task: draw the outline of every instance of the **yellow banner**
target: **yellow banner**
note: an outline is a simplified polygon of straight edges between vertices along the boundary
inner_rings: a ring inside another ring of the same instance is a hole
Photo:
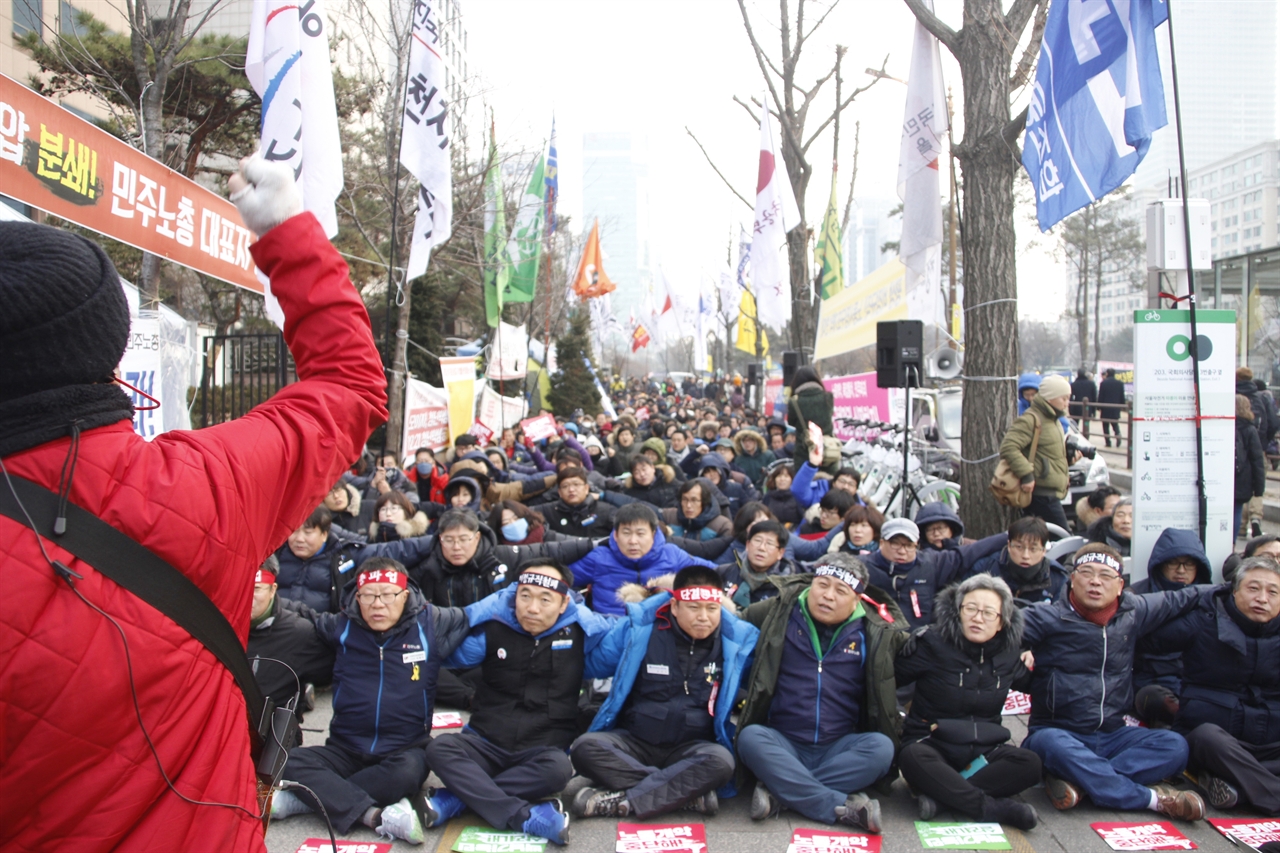
[[[457,436],[468,431],[472,426],[475,408],[476,361],[474,357],[445,357],[440,359],[442,379],[448,399],[449,421],[449,439],[450,445]]]
[[[756,305],[754,297],[750,291],[744,290],[741,297],[737,337],[735,346],[739,350],[754,355],[756,354]],[[767,333],[762,330],[761,354],[768,354],[769,348]]]
[[[876,344],[876,324],[881,321],[906,319],[908,315],[905,280],[905,266],[895,258],[854,284],[822,302],[816,338],[814,359],[821,359]]]

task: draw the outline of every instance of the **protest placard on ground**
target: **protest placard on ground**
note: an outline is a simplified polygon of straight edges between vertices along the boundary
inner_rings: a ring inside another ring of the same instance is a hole
[[[514,831],[497,830],[486,827],[467,826],[463,829],[452,849],[456,853],[544,853],[547,843],[547,839]]]
[[[1011,846],[999,823],[933,823],[917,820],[915,824],[922,846],[927,850],[1010,850]]]
[[[850,853],[850,851],[865,851],[869,853],[879,853],[881,842],[880,835],[870,835],[835,832],[824,829],[809,829],[799,828],[794,830],[787,853]]]
[[[1196,845],[1182,834],[1169,822],[1150,821],[1141,823],[1105,822],[1092,823],[1091,827],[1113,850],[1126,851],[1186,850],[1196,849]]]
[[[392,844],[388,843],[364,841],[352,841],[337,839],[337,853],[392,853]],[[334,849],[328,839],[308,838],[302,844],[295,853],[334,853]]]
[[[1207,821],[1221,833],[1231,839],[1236,840],[1255,849],[1268,842],[1280,842],[1280,820],[1270,819],[1229,819],[1211,818]]]
[[[617,839],[614,853],[698,853],[703,853],[707,850],[705,828],[703,824],[666,825],[619,823],[617,827]]]
[[[436,712],[433,714],[432,729],[438,729],[461,728],[464,724],[461,714],[457,712]]]
[[[1002,715],[1019,715],[1030,714],[1031,710],[1031,700],[1028,694],[1013,690],[1010,690],[1007,696],[1005,704],[1002,710]]]

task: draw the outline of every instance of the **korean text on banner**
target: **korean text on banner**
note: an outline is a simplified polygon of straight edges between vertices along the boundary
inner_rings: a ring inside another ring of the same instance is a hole
[[[0,184],[5,195],[132,246],[254,292],[262,292],[248,248],[253,238],[233,204],[4,75],[0,75]]]
[[[1124,851],[1193,850],[1198,848],[1195,844],[1176,829],[1171,822],[1150,821],[1141,823],[1094,822],[1090,826],[1113,851]]]
[[[458,435],[468,432],[474,420],[476,367],[474,357],[444,357],[440,359],[442,379],[448,399],[449,421],[449,441],[451,444]]]
[[[452,223],[452,181],[450,147],[448,132],[448,104],[444,99],[446,71],[440,53],[440,25],[433,3],[421,0],[412,4],[413,27],[401,138],[400,161],[419,181],[418,208],[413,229],[407,278],[414,279],[425,273],[431,248],[450,238]]]
[[[836,437],[846,441],[854,436],[852,429],[841,422],[842,418],[898,423],[902,420],[903,403],[901,390],[876,387],[875,372],[870,372],[823,379],[824,387],[833,395],[833,415]]]
[[[556,421],[552,415],[545,413],[536,417],[527,419],[520,422],[520,427],[526,437],[534,441],[538,441],[556,436]]]
[[[153,316],[132,317],[128,343],[119,365],[120,378],[130,385],[162,402],[161,361],[162,341],[159,317]],[[159,410],[145,408],[155,405],[140,394],[125,388],[134,407],[133,426],[136,433],[148,441],[163,433],[164,429]]]
[[[906,288],[906,267],[897,259],[888,262],[862,279],[829,299],[822,301],[816,337],[814,359],[822,359],[872,345],[876,342],[876,324],[881,321],[906,319],[908,315]]]
[[[404,424],[401,446],[402,453],[409,454],[421,447],[427,447],[435,451],[449,446],[449,397],[445,392],[419,380],[410,379],[406,382]]]
[[[879,853],[881,846],[881,839],[880,835],[859,834],[838,832],[827,829],[809,829],[799,828],[794,830],[787,853],[850,853],[850,851],[861,851],[861,853]]]
[[[705,824],[662,825],[656,824],[636,824],[620,822],[617,826],[617,839],[615,847],[615,853],[682,853],[707,853]]]
[[[481,390],[477,420],[493,432],[500,435],[503,429],[516,426],[527,413],[527,404],[523,398],[503,397],[486,384]]]
[[[1269,842],[1280,842],[1280,820],[1272,819],[1229,819],[1211,818],[1207,820],[1214,828],[1234,841],[1238,841],[1255,849]]]
[[[297,850],[296,853],[392,853],[392,844],[388,843],[337,839],[337,847],[336,852],[328,839],[307,838]]]

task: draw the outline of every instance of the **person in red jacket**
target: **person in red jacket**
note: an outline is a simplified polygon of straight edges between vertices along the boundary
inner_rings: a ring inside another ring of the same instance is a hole
[[[119,277],[101,247],[70,232],[28,223],[0,223],[0,489],[9,489],[5,477],[24,477],[66,497],[139,542],[185,575],[224,613],[244,644],[248,636],[255,572],[266,557],[306,518],[360,453],[372,430],[387,420],[384,374],[365,309],[343,261],[312,214],[303,212],[290,169],[253,158],[244,161],[230,188],[247,226],[262,237],[249,249],[284,311],[284,337],[296,361],[298,379],[238,420],[197,431],[172,431],[145,442],[132,429],[130,400],[111,378],[129,339],[129,314]],[[155,609],[27,527],[0,515],[0,800],[0,849],[7,851],[92,850],[168,851],[183,850],[265,851],[244,699],[230,672],[198,641]],[[65,581],[51,567],[41,549],[76,573]]]

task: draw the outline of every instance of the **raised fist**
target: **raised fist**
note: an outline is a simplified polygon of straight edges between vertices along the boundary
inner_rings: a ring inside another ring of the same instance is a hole
[[[295,183],[292,170],[284,164],[266,162],[259,153],[240,160],[240,171],[230,177],[229,186],[231,191],[230,200],[237,206],[247,227],[256,234],[261,236],[294,215],[302,211],[302,199]]]

